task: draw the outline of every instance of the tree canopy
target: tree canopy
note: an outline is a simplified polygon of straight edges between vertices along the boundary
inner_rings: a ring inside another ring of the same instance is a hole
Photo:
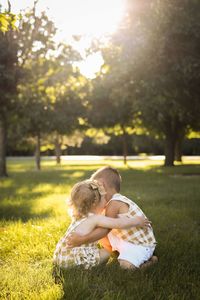
[[[52,140],[56,153],[58,163],[64,141],[75,132],[95,128],[104,134],[104,141],[109,141],[114,134],[122,146],[125,164],[127,153],[128,141],[131,135],[141,132],[162,139],[165,144],[165,166],[173,166],[175,159],[181,158],[181,144],[185,136],[192,131],[200,131],[200,106],[199,102],[200,88],[200,5],[198,0],[173,0],[161,1],[127,0],[127,10],[118,30],[103,43],[95,40],[87,52],[88,56],[94,52],[101,53],[104,63],[95,78],[91,80],[82,75],[76,64],[82,60],[81,54],[69,44],[55,42],[56,29],[54,24],[45,12],[37,13],[37,0],[30,10],[23,12],[20,17],[13,15],[9,2],[8,9],[0,13],[0,169],[0,176],[6,176],[6,153],[7,139],[12,136],[11,131],[16,130],[19,139],[31,139],[35,142],[36,166],[40,169],[40,154],[41,142]],[[82,38],[76,35],[76,41]]]

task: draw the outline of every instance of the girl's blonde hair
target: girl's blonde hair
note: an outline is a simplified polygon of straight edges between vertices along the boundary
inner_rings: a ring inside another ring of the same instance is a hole
[[[72,215],[75,219],[79,219],[85,216],[87,216],[91,209],[100,203],[101,199],[101,196],[106,194],[104,189],[102,185],[101,185],[95,180],[88,179],[88,180],[81,181],[74,185],[71,191],[71,195],[69,201],[70,206],[72,210]]]

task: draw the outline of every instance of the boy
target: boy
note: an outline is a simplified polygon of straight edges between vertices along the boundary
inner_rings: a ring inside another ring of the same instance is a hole
[[[118,251],[119,253],[118,259],[121,267],[124,268],[132,269],[151,264],[157,261],[157,258],[153,254],[156,244],[156,242],[151,225],[150,227],[146,228],[137,227],[128,229],[115,229],[111,230],[103,228],[98,228],[94,230],[89,234],[84,236],[72,235],[68,240],[68,245],[78,246],[84,243],[93,242],[102,239],[101,242],[104,247],[105,248],[110,251]],[[121,176],[117,170],[109,166],[101,168],[94,173],[90,178],[96,180],[103,184],[106,191],[106,197],[107,203],[105,211],[105,215],[113,218],[120,217],[125,215],[129,217],[138,216],[145,216],[141,209],[132,201],[126,197],[120,194]]]

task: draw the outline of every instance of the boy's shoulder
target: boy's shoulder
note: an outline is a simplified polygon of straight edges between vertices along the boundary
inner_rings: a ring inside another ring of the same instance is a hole
[[[108,201],[106,205],[107,207],[110,206],[108,207],[113,206],[117,206],[121,205],[119,204],[126,201],[124,201],[124,196],[118,193],[117,193],[113,195],[109,201]]]
[[[122,203],[122,202],[128,205],[130,209],[130,210],[134,211],[138,211],[142,212],[141,208],[131,199],[121,194],[118,193],[114,194],[108,203],[108,204],[112,205],[113,202],[113,205],[117,205],[118,203]]]
[[[119,200],[125,197],[123,195],[119,193],[115,193],[111,198],[110,201],[113,200]]]
[[[115,193],[117,194],[114,194],[110,200],[111,201],[119,201],[124,202],[129,204],[133,204],[134,203],[133,200],[132,200],[125,196],[119,193]]]
[[[122,195],[118,193],[117,193],[112,196],[112,197],[108,202],[106,206],[106,210],[110,209],[110,210],[114,209],[119,212],[120,208],[124,206],[129,207],[132,202],[131,200]]]

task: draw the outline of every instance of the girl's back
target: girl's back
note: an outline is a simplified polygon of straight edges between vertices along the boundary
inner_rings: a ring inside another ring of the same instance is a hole
[[[53,258],[54,264],[61,267],[61,268],[65,268],[70,267],[76,265],[82,265],[86,268],[99,264],[100,259],[99,254],[99,250],[97,246],[97,242],[87,244],[80,247],[68,248],[67,245],[67,239],[69,234],[75,231],[77,233],[81,235],[88,234],[94,227],[92,220],[92,217],[86,217],[88,218],[83,218],[72,222],[65,234],[58,242],[55,250]]]

